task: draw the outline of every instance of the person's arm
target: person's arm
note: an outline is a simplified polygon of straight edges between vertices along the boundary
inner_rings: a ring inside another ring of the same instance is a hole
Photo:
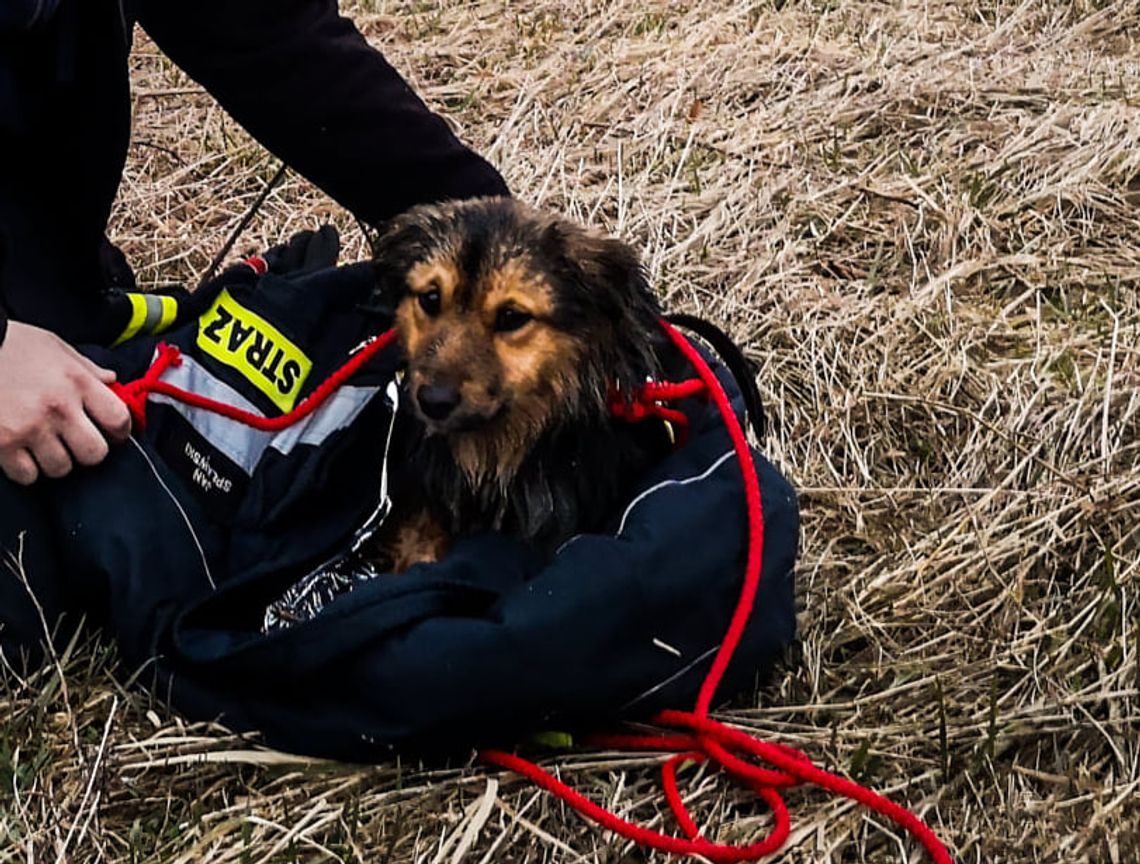
[[[510,193],[498,172],[456,138],[442,119],[431,112],[390,65],[339,12],[335,0],[145,0],[139,4],[139,21],[149,35],[170,58],[201,84],[265,146],[361,218],[375,224],[418,203]]]

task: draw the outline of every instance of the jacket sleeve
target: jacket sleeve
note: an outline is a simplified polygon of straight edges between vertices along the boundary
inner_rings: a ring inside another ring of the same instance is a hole
[[[441,118],[432,113],[378,51],[370,46],[350,21],[339,15],[336,0],[144,0],[137,5],[140,24],[165,53],[212,94],[228,112],[270,150],[365,221],[376,223],[419,203],[509,193],[503,179],[491,165],[460,142]]]

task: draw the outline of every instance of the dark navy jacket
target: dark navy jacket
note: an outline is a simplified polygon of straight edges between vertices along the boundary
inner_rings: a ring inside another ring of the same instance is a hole
[[[136,20],[170,58],[215,96],[227,111],[270,150],[364,220],[375,223],[424,201],[508,193],[502,179],[488,163],[460,143],[442,119],[430,112],[399,75],[338,11],[334,0],[20,0],[2,0],[0,16],[0,341],[5,317],[49,328],[73,342],[111,342],[123,323],[107,319],[106,289],[131,287],[133,277],[103,236],[126,156],[130,130],[130,101],[127,59]]]
[[[741,587],[747,530],[742,479],[724,424],[711,403],[691,399],[681,406],[691,416],[690,440],[644,477],[600,533],[574,537],[547,563],[507,536],[481,536],[461,541],[443,562],[361,580],[289,626],[270,626],[267,611],[346,552],[360,526],[383,509],[386,443],[398,390],[391,383],[400,357],[382,353],[302,424],[269,434],[160,397],[151,398],[145,430],[100,466],[24,492],[0,481],[0,547],[23,544],[27,573],[49,614],[82,613],[118,643],[125,666],[186,714],[260,732],[282,749],[353,759],[373,758],[391,747],[453,751],[546,729],[600,728],[622,717],[643,717],[663,707],[689,708],[726,628]],[[165,336],[185,351],[185,362],[163,379],[266,417],[291,409],[388,321],[367,318],[356,308],[371,288],[366,265],[297,276],[255,276],[236,270],[213,288],[203,316]],[[757,452],[766,528],[761,583],[753,615],[720,695],[727,698],[766,675],[794,635],[793,570],[798,534],[798,507],[788,482]],[[0,572],[0,638],[9,653],[35,636],[36,614],[18,599],[24,586]],[[154,340],[142,339],[93,356],[132,380],[153,360]],[[726,371],[717,370],[732,394],[738,394]]]

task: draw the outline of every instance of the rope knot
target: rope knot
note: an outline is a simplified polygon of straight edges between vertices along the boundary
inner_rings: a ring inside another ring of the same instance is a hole
[[[133,428],[138,431],[146,430],[146,404],[149,396],[154,390],[161,376],[167,369],[181,366],[183,361],[181,351],[175,346],[159,342],[154,360],[143,377],[126,383],[116,382],[110,385],[112,390],[127,407],[131,415]]]
[[[687,439],[689,422],[686,413],[670,407],[665,403],[695,396],[707,398],[709,392],[704,382],[698,378],[679,382],[668,382],[648,381],[627,397],[617,386],[611,389],[608,399],[608,405],[611,415],[626,422],[637,423],[649,418],[656,418],[665,423],[678,446],[683,445]]]

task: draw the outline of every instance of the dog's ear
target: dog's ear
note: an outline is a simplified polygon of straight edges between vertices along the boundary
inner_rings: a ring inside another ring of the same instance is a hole
[[[627,244],[615,238],[603,236],[564,222],[555,221],[545,228],[540,241],[541,248],[548,258],[559,263],[559,268],[581,292],[580,301],[592,305],[608,317],[624,321],[629,324],[655,322],[660,315],[660,309],[637,253]]]
[[[661,310],[637,253],[628,244],[616,239],[599,235],[568,223],[557,221],[545,227],[539,244],[549,261],[556,262],[555,268],[570,296],[560,297],[594,334],[606,334],[607,345],[603,346],[612,379],[622,386],[637,386],[656,371],[658,348],[663,335],[659,323]]]
[[[392,219],[372,244],[373,255],[374,288],[368,305],[378,310],[387,310],[394,315],[395,308],[408,290],[406,279],[407,273],[416,262],[423,259],[431,250],[431,234],[428,214],[418,208]]]

